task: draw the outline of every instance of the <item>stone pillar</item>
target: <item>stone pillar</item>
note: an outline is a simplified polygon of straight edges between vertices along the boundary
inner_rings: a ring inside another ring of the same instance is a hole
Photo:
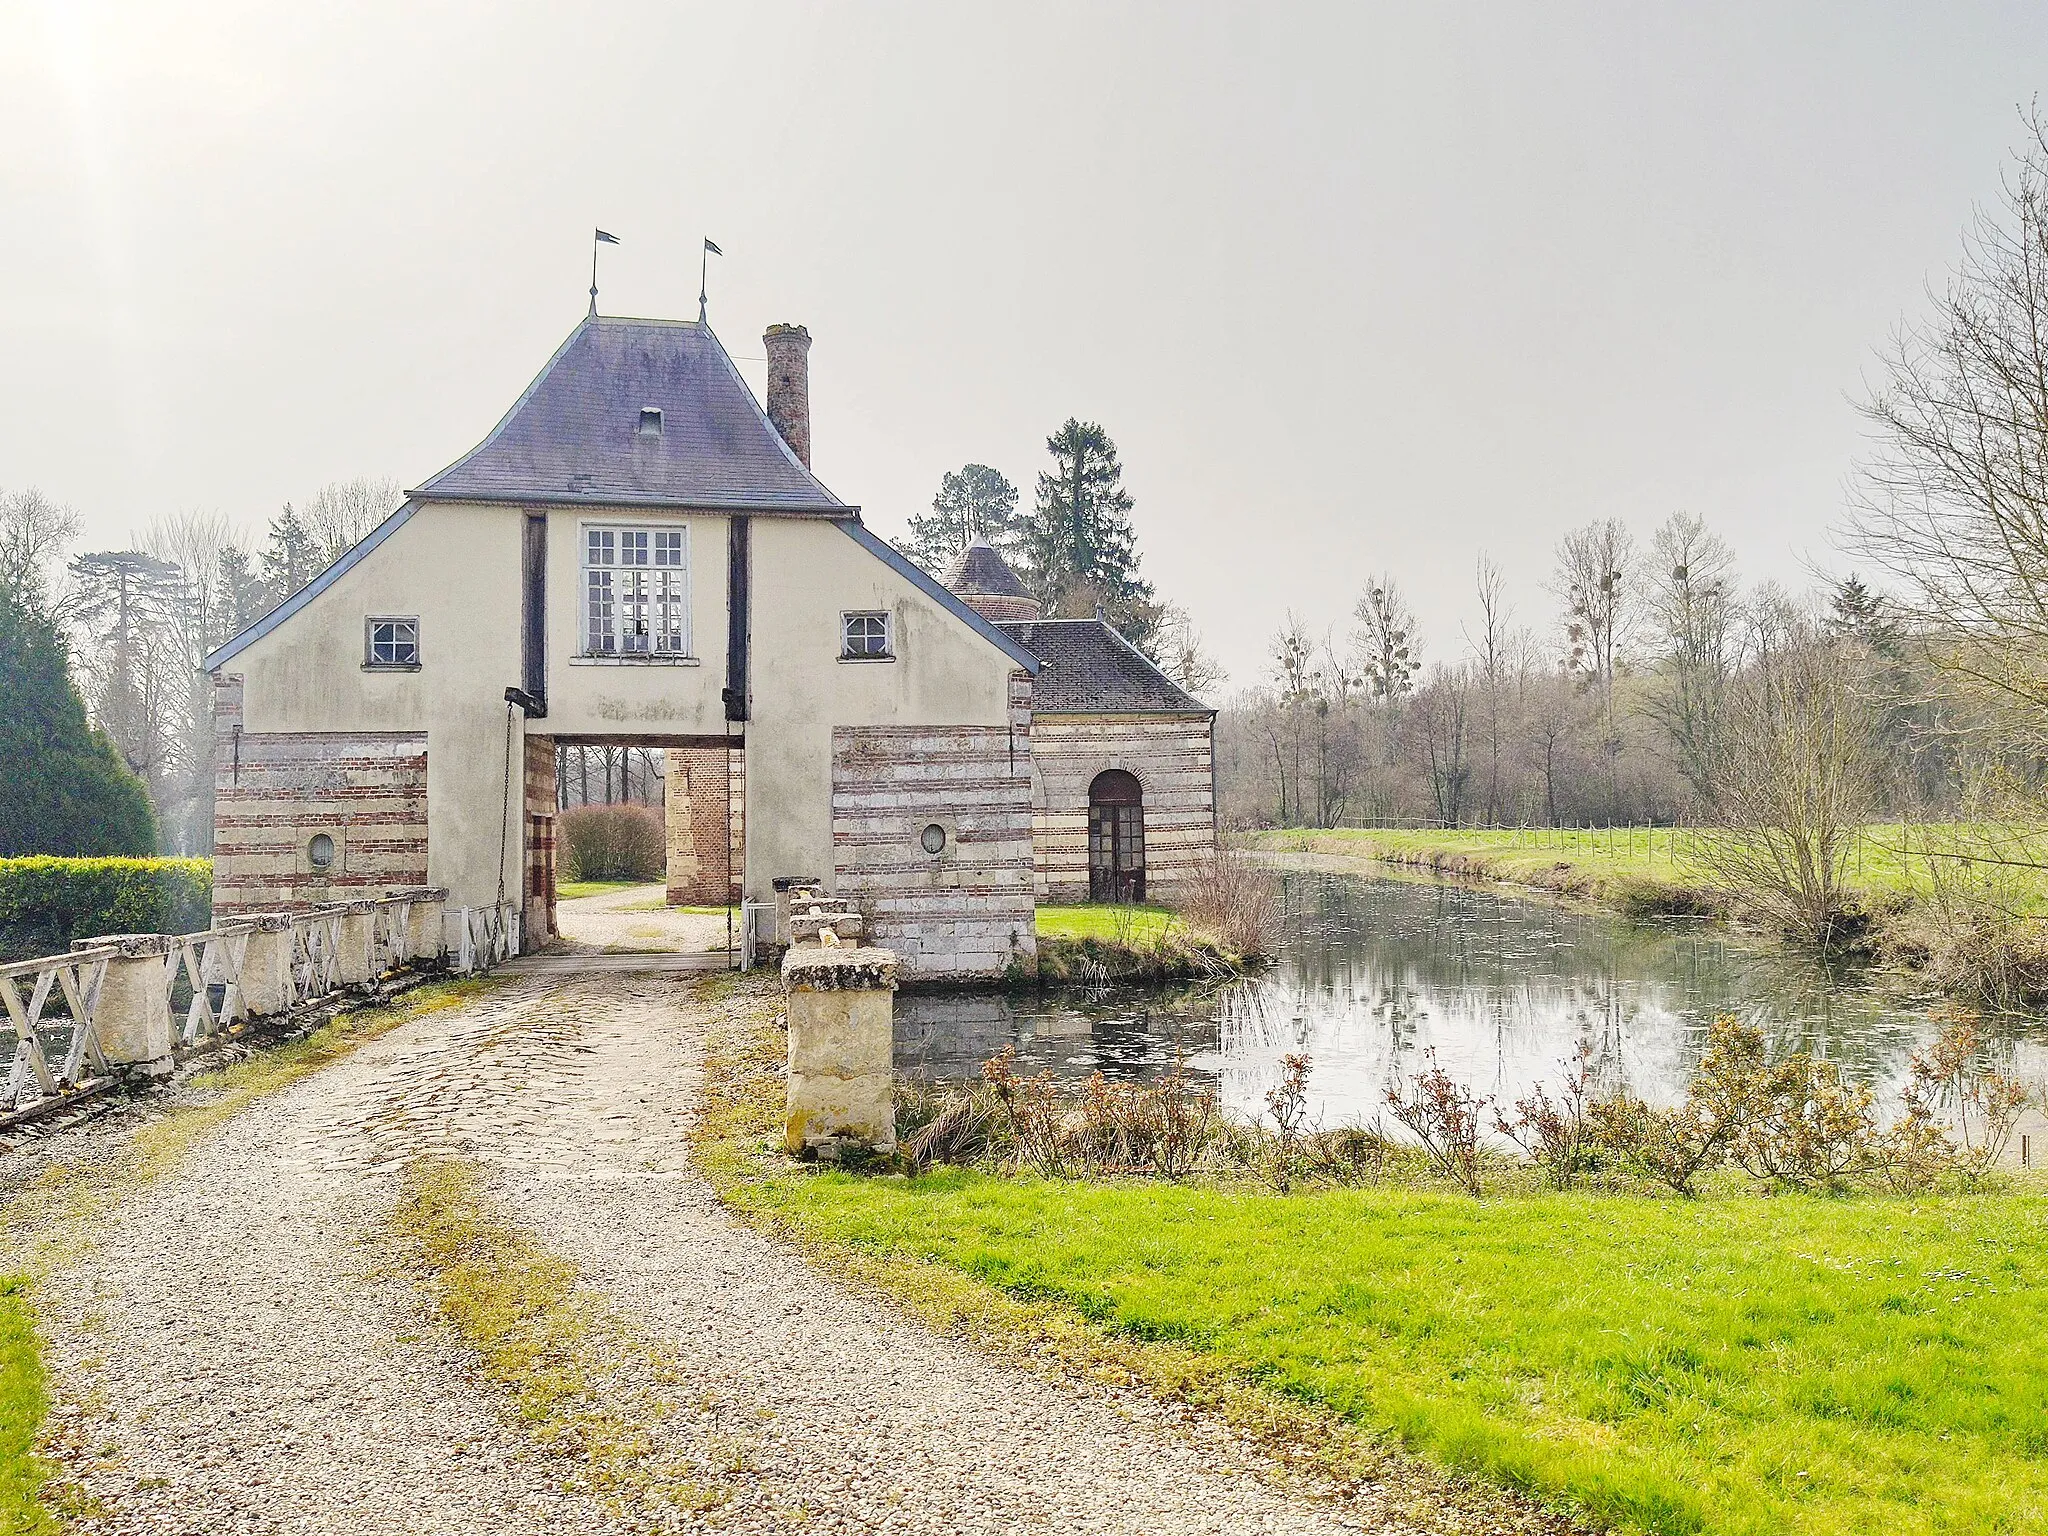
[[[889,950],[829,945],[790,950],[783,966],[789,1033],[789,1069],[785,1128],[787,1149],[794,1155],[824,1147],[858,1147],[878,1153],[893,1152],[896,1142],[893,1112],[893,1004],[897,959]]]
[[[375,925],[376,903],[366,898],[344,902],[339,928],[338,976],[341,987],[366,988],[375,980]]]
[[[164,934],[103,935],[75,942],[74,950],[114,947],[118,952],[110,958],[94,1011],[95,1037],[110,1067],[125,1075],[155,1078],[169,1075],[173,1067],[174,1030],[168,1003],[167,960],[172,944]]]
[[[250,1016],[280,1015],[290,1009],[292,996],[291,971],[293,952],[290,913],[257,913],[247,920],[253,925],[242,962],[240,988],[243,1007]]]
[[[444,889],[422,888],[414,893],[408,924],[407,947],[413,964],[429,965],[440,962],[445,953],[443,912],[447,894]]]

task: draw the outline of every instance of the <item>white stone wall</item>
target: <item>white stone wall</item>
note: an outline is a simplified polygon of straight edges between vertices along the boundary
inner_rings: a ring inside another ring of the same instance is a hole
[[[1216,838],[1212,719],[1205,715],[1039,715],[1033,718],[1034,805],[1033,836],[1040,899],[1057,902],[1088,899],[1088,792],[1093,779],[1108,768],[1132,773],[1142,786],[1148,896],[1170,897],[1192,863],[1214,849]]]
[[[1032,732],[1029,677],[1019,672],[1012,678],[1010,726],[838,727],[832,732],[834,889],[863,912],[872,941],[898,953],[905,979],[997,978],[1013,965],[1036,966],[1031,790]],[[945,848],[936,856],[925,851],[920,840],[925,828],[936,823],[946,834]]]

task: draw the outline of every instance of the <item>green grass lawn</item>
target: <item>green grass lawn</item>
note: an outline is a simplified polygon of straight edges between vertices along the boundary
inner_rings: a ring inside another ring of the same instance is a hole
[[[1697,853],[1716,836],[1712,829],[1637,828],[1601,829],[1288,829],[1257,834],[1254,845],[1263,851],[1303,851],[1423,864],[1451,857],[1468,863],[1472,872],[1533,884],[1554,885],[1563,865],[1594,887],[1594,895],[1607,885],[1630,880],[1689,887],[1710,885],[1715,877]],[[1884,824],[1865,827],[1853,846],[1848,866],[1850,884],[1876,895],[1923,891],[1929,886],[1928,862],[1918,851],[1928,830],[1939,838],[1945,830]]]
[[[0,1532],[8,1536],[41,1536],[58,1528],[37,1501],[44,1479],[44,1468],[32,1451],[47,1404],[43,1372],[25,1281],[0,1275]]]
[[[2048,1200],[2026,1193],[1917,1200],[1727,1196],[1697,1201],[1576,1193],[1482,1200],[1415,1189],[1335,1190],[1284,1197],[1216,1188],[1011,1181],[951,1169],[905,1182],[846,1175],[759,1175],[726,1193],[810,1236],[905,1260],[936,1261],[1013,1294],[1059,1301],[1121,1335],[1190,1345],[1286,1395],[1397,1436],[1426,1457],[1618,1525],[1658,1532],[1979,1533],[2048,1530]]]
[[[556,895],[559,902],[606,894],[629,889],[633,889],[657,882],[635,881],[568,881],[557,883]]]
[[[1148,942],[1163,934],[1176,916],[1168,908],[1153,906],[1117,906],[1102,904],[1082,905],[1040,905],[1036,911],[1036,931],[1044,938],[1114,940],[1122,937],[1135,942]]]

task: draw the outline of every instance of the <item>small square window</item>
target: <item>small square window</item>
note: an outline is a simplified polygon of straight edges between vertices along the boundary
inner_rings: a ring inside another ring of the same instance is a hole
[[[419,664],[419,622],[417,618],[378,617],[368,620],[366,665],[373,668],[417,668]]]
[[[848,612],[842,615],[842,659],[892,659],[891,614],[886,611]]]

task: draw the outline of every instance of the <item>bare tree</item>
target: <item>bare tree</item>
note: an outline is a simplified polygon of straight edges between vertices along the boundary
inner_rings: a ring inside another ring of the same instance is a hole
[[[6,590],[25,606],[39,612],[46,609],[49,601],[48,570],[61,556],[65,546],[78,535],[80,524],[76,510],[58,503],[33,487],[0,496],[0,589]]]
[[[192,681],[187,638],[191,597],[179,566],[131,550],[82,554],[70,562],[71,585],[63,608],[74,638],[73,653],[90,712],[148,788],[159,809],[182,802],[187,779]]]
[[[1190,694],[1199,698],[1225,681],[1228,675],[1220,663],[1204,649],[1202,639],[1187,611],[1178,604],[1162,604],[1162,615],[1155,646],[1155,660],[1166,675]]]
[[[1851,542],[1898,578],[1918,626],[1943,638],[1933,659],[1954,678],[1997,703],[2019,736],[2038,745],[2048,736],[2041,723],[2048,700],[2048,122],[2036,108],[2026,115],[2027,136],[2004,177],[1998,207],[1981,210],[1965,235],[1963,257],[1925,320],[1901,326],[1881,362],[1881,379],[1862,409],[1878,445],[1860,467],[1855,492]]]
[[[318,553],[318,565],[330,565],[401,504],[403,494],[398,482],[387,477],[359,476],[348,480],[333,482],[321,488],[298,514]]]
[[[1465,749],[1470,677],[1463,669],[1438,667],[1417,695],[1412,713],[1423,743],[1436,819],[1446,827],[1456,827],[1462,822],[1470,776]]]
[[[1668,519],[1653,535],[1648,586],[1650,615],[1658,653],[1659,686],[1647,709],[1663,728],[1677,766],[1701,806],[1711,801],[1718,759],[1725,692],[1736,660],[1734,556],[1724,540],[1709,531],[1699,516],[1681,512]]]
[[[1857,831],[1872,813],[1876,781],[1876,715],[1857,688],[1858,670],[1847,644],[1804,627],[1786,636],[1730,686],[1724,724],[1725,746],[1715,784],[1714,806],[1721,829],[1703,842],[1702,859],[1722,882],[1787,931],[1827,948],[1837,945],[1848,906],[1846,877]]]
[[[1384,761],[1390,768],[1398,759],[1397,727],[1402,700],[1413,690],[1415,677],[1420,668],[1421,636],[1412,611],[1390,574],[1371,579],[1352,610],[1357,623],[1351,639],[1363,685],[1378,704],[1382,715]]]
[[[1474,654],[1483,691],[1482,704],[1486,736],[1487,766],[1485,821],[1491,825],[1500,820],[1500,777],[1503,731],[1503,694],[1509,647],[1511,610],[1505,595],[1505,578],[1500,566],[1482,553],[1476,563],[1476,589],[1480,610],[1480,624],[1478,634],[1466,633]]]

